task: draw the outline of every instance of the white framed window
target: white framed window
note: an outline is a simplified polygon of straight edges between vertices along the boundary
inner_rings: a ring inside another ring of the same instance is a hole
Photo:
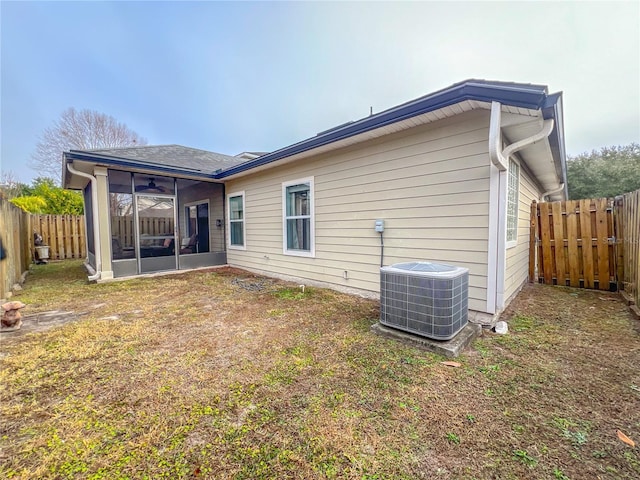
[[[513,247],[517,244],[518,228],[519,193],[519,187],[520,167],[518,163],[512,159],[510,159],[509,164],[507,182],[507,199],[506,232],[506,247],[509,248]]]
[[[227,199],[228,210],[227,214],[228,240],[228,248],[233,249],[246,250],[245,233],[245,191],[228,194]]]
[[[310,177],[282,183],[283,203],[283,253],[287,255],[314,257],[315,253],[314,203],[314,177]]]

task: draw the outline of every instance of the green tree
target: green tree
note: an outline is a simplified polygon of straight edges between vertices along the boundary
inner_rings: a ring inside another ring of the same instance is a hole
[[[635,190],[640,189],[640,144],[634,142],[629,145],[606,147],[569,158],[567,164],[567,175],[569,195],[570,199],[584,199],[589,198],[612,197]]]
[[[21,197],[16,197],[10,200],[11,203],[25,211],[31,213],[37,214],[41,214],[45,213],[47,203],[44,198],[37,196],[19,196]]]
[[[21,195],[11,199],[12,203],[30,213],[43,214],[69,214],[78,215],[83,213],[83,200],[82,195],[78,192],[63,189],[55,185],[54,179],[44,177],[40,177],[33,180],[32,185],[24,186],[22,189]]]

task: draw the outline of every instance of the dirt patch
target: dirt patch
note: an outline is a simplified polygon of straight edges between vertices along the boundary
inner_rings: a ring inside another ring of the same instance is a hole
[[[240,270],[224,269],[96,285],[85,283],[79,264],[49,265],[31,274],[19,299],[34,310],[69,310],[89,312],[79,319],[3,347],[0,375],[1,453],[0,476],[10,478],[226,478],[243,479],[298,478],[409,479],[640,478],[639,451],[618,440],[617,429],[638,442],[640,438],[640,341],[636,322],[616,295],[546,286],[527,286],[502,317],[509,322],[509,335],[501,336],[486,332],[461,358],[458,369],[440,364],[446,359],[372,334],[368,329],[378,318],[378,303],[374,301],[260,277]]]
[[[17,341],[28,334],[33,333],[43,332],[52,328],[63,325],[78,318],[83,315],[68,311],[49,311],[30,315],[23,316],[22,321],[22,325],[20,329],[14,331],[1,333],[0,340],[6,346],[8,343]]]

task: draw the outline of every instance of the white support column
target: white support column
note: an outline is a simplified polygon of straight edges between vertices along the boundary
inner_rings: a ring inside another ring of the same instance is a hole
[[[96,166],[93,173],[96,179],[98,208],[98,219],[97,223],[99,231],[99,245],[95,246],[100,249],[100,254],[102,262],[101,273],[101,279],[104,280],[114,278],[111,259],[111,245],[109,200],[108,191],[108,174],[106,168]]]

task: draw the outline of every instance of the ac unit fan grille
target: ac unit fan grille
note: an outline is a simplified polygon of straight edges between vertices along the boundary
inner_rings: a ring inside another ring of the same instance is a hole
[[[381,268],[381,324],[438,340],[448,340],[455,336],[468,322],[468,270],[458,267],[459,274],[450,275],[446,278],[435,278],[427,273],[419,274],[407,274],[399,273],[396,268],[392,273],[393,266]]]

